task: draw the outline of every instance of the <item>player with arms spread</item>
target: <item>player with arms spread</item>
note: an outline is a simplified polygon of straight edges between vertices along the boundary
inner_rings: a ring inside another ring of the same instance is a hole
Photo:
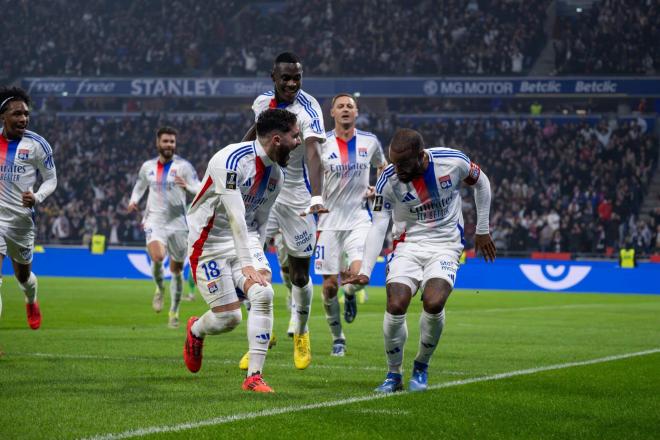
[[[294,340],[294,365],[299,369],[306,369],[311,361],[311,350],[307,322],[310,314],[313,288],[309,272],[310,261],[313,254],[316,228],[314,216],[301,214],[318,214],[328,212],[324,207],[322,195],[323,169],[319,155],[320,145],[326,139],[322,116],[322,111],[316,99],[301,89],[302,77],[302,65],[297,56],[291,53],[285,52],[276,57],[271,75],[275,89],[256,97],[252,107],[256,118],[268,108],[282,108],[296,114],[303,145],[293,152],[286,168],[286,178],[281,193],[273,207],[266,234],[269,239],[275,237],[278,233],[282,234],[282,249],[277,251],[285,283],[290,280],[292,297],[295,309],[293,334]],[[244,137],[245,141],[254,139],[255,131],[253,126]]]
[[[163,263],[166,253],[170,255],[170,271],[172,275],[170,286],[171,301],[168,324],[170,328],[177,328],[179,324],[179,306],[183,289],[183,280],[182,271],[186,255],[186,242],[188,234],[188,228],[185,217],[186,209],[186,191],[195,194],[201,186],[194,168],[189,162],[175,154],[177,132],[174,128],[165,126],[158,130],[156,136],[157,157],[144,162],[138,174],[138,178],[133,190],[128,207],[129,212],[137,211],[139,202],[147,189],[149,190],[143,224],[146,238],[147,250],[151,259],[152,272],[156,287],[152,303],[153,309],[158,313],[162,310],[164,285],[163,280]]]
[[[190,229],[188,243],[190,251],[191,270],[198,288],[210,308],[201,318],[191,317],[188,322],[186,342],[184,348],[184,360],[190,372],[197,372],[201,368],[203,343],[206,336],[228,332],[238,326],[242,318],[236,288],[244,292],[251,304],[247,322],[249,365],[243,389],[258,392],[273,392],[263,380],[262,374],[273,322],[273,290],[270,283],[271,271],[263,251],[266,225],[271,208],[283,185],[284,175],[282,167],[286,166],[290,155],[300,144],[300,131],[293,113],[279,109],[270,109],[260,114],[256,124],[257,140],[229,145],[214,155],[209,164],[203,180],[202,188],[193,201],[188,214]]]
[[[30,327],[36,330],[41,326],[42,317],[37,298],[38,279],[31,270],[35,235],[34,206],[42,202],[56,189],[57,180],[52,148],[44,138],[27,129],[30,117],[30,99],[26,92],[19,88],[10,88],[2,87],[0,91],[0,117],[2,121],[2,130],[0,134],[0,267],[5,256],[11,257],[15,276],[26,299],[27,320]],[[34,194],[33,189],[39,174],[43,180],[38,191]],[[2,310],[2,302],[0,296],[0,315]]]
[[[376,186],[373,223],[368,235],[360,273],[343,281],[347,283],[367,284],[381,247],[391,218],[395,223],[397,234],[393,251],[388,257],[386,284],[387,304],[383,327],[385,347],[389,370],[385,381],[377,388],[377,392],[389,393],[402,390],[402,368],[404,348],[407,337],[406,313],[412,297],[419,288],[422,292],[423,309],[420,319],[420,341],[409,386],[410,391],[426,390],[428,386],[427,367],[440,338],[445,322],[445,304],[453,288],[464,244],[463,223],[459,186],[461,181],[474,186],[477,217],[475,245],[487,261],[494,261],[496,252],[489,233],[490,183],[485,173],[462,152],[448,148],[425,148],[422,136],[416,130],[400,129],[394,135],[389,148],[389,156],[392,164],[383,171]]]
[[[315,258],[315,273],[323,276],[323,294],[326,317],[333,339],[332,356],[345,356],[346,339],[342,329],[337,295],[338,287],[338,276],[345,253],[348,264],[348,273],[356,275],[359,271],[366,238],[371,225],[371,213],[368,207],[367,197],[373,194],[373,188],[369,186],[369,180],[371,167],[377,168],[379,174],[387,164],[380,143],[375,135],[357,129],[355,124],[358,114],[358,105],[356,100],[351,94],[339,94],[332,99],[331,114],[335,123],[335,129],[326,134],[328,140],[322,145],[321,156],[324,168],[324,181],[323,198],[329,211],[319,218]],[[357,304],[355,292],[359,287],[346,283],[343,287],[345,293],[344,314],[345,320],[349,323],[353,321],[357,312]]]

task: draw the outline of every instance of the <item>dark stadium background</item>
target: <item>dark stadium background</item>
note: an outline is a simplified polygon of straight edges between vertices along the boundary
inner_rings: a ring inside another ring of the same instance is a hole
[[[489,173],[493,186],[492,235],[501,254],[524,255],[537,251],[612,257],[623,246],[634,246],[643,258],[659,252],[660,182],[656,172],[658,160],[658,2],[525,1],[415,1],[411,2],[347,1],[212,2],[202,11],[196,2],[180,0],[167,5],[157,1],[36,1],[16,3],[12,21],[5,27],[4,82],[28,86],[35,100],[32,127],[53,144],[59,173],[59,189],[38,211],[38,243],[88,244],[92,233],[106,234],[110,245],[139,245],[144,242],[138,216],[126,214],[127,199],[141,162],[153,155],[153,132],[164,122],[179,128],[179,152],[194,163],[201,175],[210,156],[222,146],[239,140],[253,120],[249,104],[257,93],[268,87],[271,62],[278,51],[293,50],[304,60],[304,88],[318,97],[326,112],[326,127],[332,127],[327,114],[329,97],[336,92],[360,92],[360,128],[377,133],[385,148],[394,129],[403,126],[419,128],[429,145],[457,147],[463,149]],[[113,81],[158,78],[227,78],[236,78],[235,92],[216,96],[184,97],[185,87],[157,97],[155,89],[133,87],[126,95],[114,92]],[[436,81],[448,76],[459,80],[478,79],[528,81],[519,95],[485,87],[444,96]],[[553,80],[598,80],[603,92],[575,92],[574,83],[558,92]],[[645,86],[626,94],[606,85],[624,79],[646,79]],[[476,220],[469,192],[465,191],[466,236],[470,237]],[[411,78],[434,80],[422,86],[422,94],[399,87]],[[394,79],[374,95],[368,93],[370,83],[384,77]],[[19,26],[27,21],[41,23],[40,32],[21,32]],[[52,82],[35,86],[28,78],[49,78]],[[107,88],[90,86],[88,82],[102,77]]]

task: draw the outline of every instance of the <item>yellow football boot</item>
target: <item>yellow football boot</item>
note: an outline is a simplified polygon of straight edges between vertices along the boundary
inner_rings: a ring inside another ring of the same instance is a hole
[[[309,336],[309,332],[302,334],[294,334],[294,364],[296,368],[301,370],[306,368],[310,365],[311,361],[311,349]]]

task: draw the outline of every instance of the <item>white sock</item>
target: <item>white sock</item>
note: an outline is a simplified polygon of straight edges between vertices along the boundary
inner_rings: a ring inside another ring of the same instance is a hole
[[[404,348],[408,335],[408,331],[406,323],[406,315],[392,315],[385,311],[383,326],[383,330],[388,367],[389,372],[400,374],[402,373],[401,367],[403,362]]]
[[[292,286],[292,292],[293,302],[295,303],[295,307],[297,319],[297,324],[295,332],[297,334],[303,334],[309,331],[307,324],[311,309],[311,305],[313,294],[313,285],[310,277],[306,286],[301,288],[295,285]]]
[[[171,312],[178,313],[181,298],[183,289],[183,277],[181,273],[175,274],[173,272],[170,284],[171,303],[170,310]]]
[[[439,314],[430,314],[423,310],[420,317],[420,338],[418,352],[414,361],[428,365],[431,357],[437,346],[444,328],[445,316],[444,308]]]
[[[31,304],[37,301],[37,294],[38,284],[36,276],[32,271],[28,279],[25,283],[19,283],[19,287],[23,292],[25,296],[26,303]]]
[[[249,350],[249,363],[247,376],[257,373],[262,373],[268,349],[269,341],[272,333],[273,317],[273,297],[274,293],[271,285],[263,286],[255,284],[249,288],[247,294],[251,304],[251,308],[247,320],[247,331]]]
[[[152,261],[151,267],[152,269],[152,274],[154,281],[161,292],[164,290],[163,279],[163,277],[162,262],[158,262]]]
[[[215,313],[211,310],[207,311],[204,315],[193,324],[191,331],[193,335],[199,338],[203,338],[207,335],[212,335],[224,333],[231,331],[239,325],[242,319],[240,309]]]
[[[351,284],[346,284],[342,286],[342,290],[344,291],[345,296],[349,298],[353,298],[358,289],[355,285]]]
[[[333,341],[339,339],[345,339],[342,329],[341,321],[340,316],[340,307],[337,296],[324,300],[324,306],[326,317],[333,339]]]

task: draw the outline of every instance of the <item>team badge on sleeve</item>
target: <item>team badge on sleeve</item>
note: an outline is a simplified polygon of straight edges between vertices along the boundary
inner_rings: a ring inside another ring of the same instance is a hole
[[[476,164],[473,162],[470,163],[470,168],[468,174],[468,176],[463,180],[469,185],[473,185],[477,182],[480,175],[480,167]]]
[[[277,179],[273,178],[270,178],[267,187],[270,192],[274,191],[276,188],[277,183]]]
[[[373,211],[382,211],[383,207],[383,196],[381,195],[376,195],[374,201]]]
[[[227,172],[226,181],[226,189],[231,189],[233,190],[237,188],[237,175],[235,172],[229,171]]]

